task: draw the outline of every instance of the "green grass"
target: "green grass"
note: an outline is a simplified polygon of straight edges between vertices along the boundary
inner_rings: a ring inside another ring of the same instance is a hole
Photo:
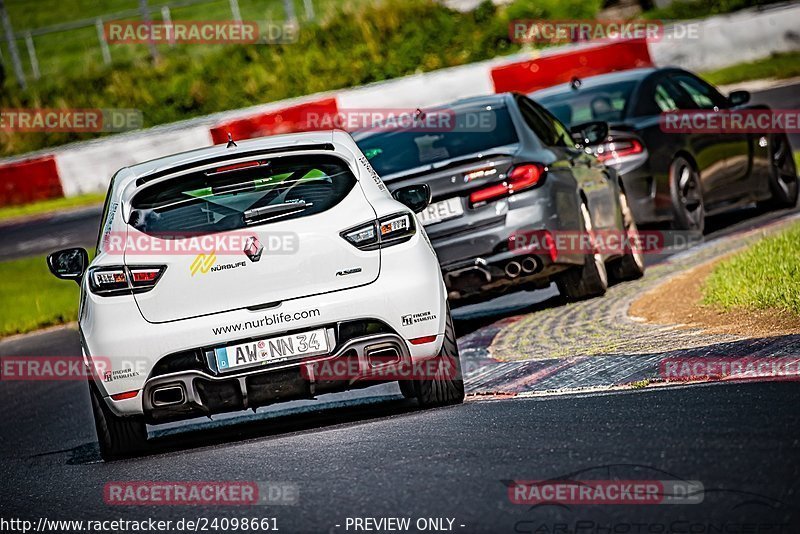
[[[0,300],[3,304],[0,308],[0,336],[23,333],[46,327],[76,320],[79,302],[79,286],[71,281],[56,279],[48,270],[44,256],[4,262],[0,263]]]
[[[744,81],[769,78],[782,79],[800,76],[800,51],[794,52],[778,53],[754,62],[742,63],[721,69],[702,73],[702,77],[711,83],[718,85],[732,84]]]
[[[20,217],[43,214],[58,211],[102,203],[105,196],[104,194],[87,194],[74,197],[51,199],[15,206],[0,207],[0,221]]]
[[[667,6],[662,8],[655,8],[643,14],[644,17],[652,19],[679,20],[695,19],[720,14],[728,13],[751,7],[779,2],[784,0],[676,0]]]
[[[786,311],[800,315],[800,222],[778,234],[764,238],[746,250],[716,265],[704,283],[703,290],[703,302],[726,310],[736,308],[751,310],[766,310],[770,309]]]

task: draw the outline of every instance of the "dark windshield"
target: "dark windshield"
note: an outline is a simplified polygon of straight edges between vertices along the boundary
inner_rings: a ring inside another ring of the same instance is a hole
[[[507,108],[486,106],[469,110],[459,110],[452,114],[455,126],[447,131],[431,131],[399,129],[374,133],[358,133],[353,137],[378,174],[387,175],[404,171],[417,167],[486,151],[493,148],[518,143],[518,138]]]
[[[340,202],[355,185],[356,180],[344,161],[332,156],[311,156],[305,155],[259,160],[231,165],[223,165],[217,168],[185,175],[147,187],[133,197],[130,225],[145,233],[194,232],[207,233],[235,230],[246,226],[307,216],[326,210]]]
[[[630,98],[637,81],[633,80],[574,90],[568,88],[560,93],[542,97],[535,95],[536,101],[546,108],[562,122],[568,125],[574,125],[592,121],[620,122],[624,120]]]

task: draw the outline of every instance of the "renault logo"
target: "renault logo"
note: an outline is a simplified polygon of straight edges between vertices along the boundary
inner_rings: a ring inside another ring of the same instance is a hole
[[[260,259],[264,248],[260,241],[254,236],[250,236],[245,243],[244,252],[252,262],[258,262]]]

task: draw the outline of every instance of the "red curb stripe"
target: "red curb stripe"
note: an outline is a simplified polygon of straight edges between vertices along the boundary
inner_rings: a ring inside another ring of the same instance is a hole
[[[64,196],[54,156],[49,155],[43,157],[25,160],[0,166],[0,206],[18,205],[46,199],[59,198]]]
[[[605,44],[586,49],[556,54],[528,61],[520,62],[493,68],[491,74],[496,93],[515,91],[526,93],[569,81],[574,77],[586,77],[626,69],[653,66],[646,40],[630,40]]]
[[[338,111],[336,98],[325,98],[259,114],[244,118],[232,120],[213,127],[210,130],[214,145],[227,142],[229,132],[234,140],[247,139],[264,136],[316,130],[317,129],[308,125],[308,118],[309,114],[321,115],[326,114],[335,115]]]

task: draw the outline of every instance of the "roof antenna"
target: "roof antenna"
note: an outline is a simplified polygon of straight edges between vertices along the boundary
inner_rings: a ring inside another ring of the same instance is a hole
[[[238,147],[238,146],[233,140],[232,135],[229,131],[227,134],[228,138],[228,142],[226,148]]]
[[[570,80],[570,87],[572,90],[576,90],[580,88],[582,84],[582,81],[576,76]]]
[[[425,120],[426,117],[426,113],[419,108],[417,108],[414,113],[414,120],[416,121],[420,121]]]

